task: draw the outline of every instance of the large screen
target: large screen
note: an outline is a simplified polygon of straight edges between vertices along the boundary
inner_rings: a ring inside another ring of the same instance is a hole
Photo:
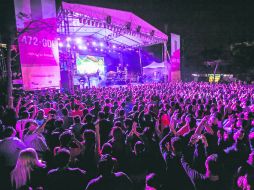
[[[105,71],[104,60],[104,58],[102,57],[87,55],[78,55],[76,61],[77,70],[77,74],[83,75],[88,74],[94,74],[98,73],[99,75],[103,75]]]

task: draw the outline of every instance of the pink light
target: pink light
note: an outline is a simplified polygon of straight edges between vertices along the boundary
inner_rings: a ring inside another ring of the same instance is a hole
[[[98,51],[98,48],[95,48],[95,51]]]
[[[104,43],[102,42],[101,41],[99,45],[101,46],[99,47],[104,47]]]
[[[77,44],[81,44],[82,43],[82,39],[80,38],[76,38],[76,42]]]
[[[112,46],[114,50],[116,47],[115,45]]]
[[[87,50],[87,46],[78,45],[80,46],[77,47],[81,50]]]
[[[61,42],[57,45],[59,45],[59,47],[63,47],[63,43]]]
[[[67,42],[70,42],[71,40],[70,36],[69,38],[68,36],[66,39]]]
[[[61,40],[58,36],[57,40],[60,41]]]
[[[67,44],[66,47],[69,48],[71,47],[70,44]]]
[[[94,41],[93,43],[92,41],[92,45],[95,46],[98,44]]]
[[[101,49],[99,50],[102,52],[105,50]]]

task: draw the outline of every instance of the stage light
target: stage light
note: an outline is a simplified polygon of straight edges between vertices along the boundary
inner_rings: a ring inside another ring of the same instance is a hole
[[[111,50],[108,50],[109,53],[111,53]]]
[[[80,45],[77,47],[81,50],[87,50],[87,47],[85,46]]]
[[[69,38],[68,36],[66,39],[67,42],[70,42],[71,40],[70,36]]]
[[[101,41],[99,45],[101,46],[99,47],[104,47],[104,43],[102,42]]]
[[[76,42],[77,44],[81,44],[82,43],[82,39],[80,38],[76,38]]]
[[[99,50],[102,52],[105,50],[101,49]]]
[[[62,39],[59,37],[56,39],[59,41]]]
[[[98,48],[95,48],[95,51],[98,51]]]
[[[70,44],[67,44],[66,47],[69,48],[71,47]]]
[[[93,46],[96,46],[97,44],[94,40],[92,43]]]
[[[117,47],[114,45],[111,47],[114,49]]]
[[[63,47],[63,43],[61,42],[57,45],[59,45],[59,47]]]

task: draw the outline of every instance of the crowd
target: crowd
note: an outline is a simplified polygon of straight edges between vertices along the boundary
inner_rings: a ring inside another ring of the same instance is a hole
[[[238,83],[224,84],[192,83],[160,83],[121,87],[86,88],[72,94],[51,90],[36,92],[20,92],[14,99],[14,104],[12,108],[0,107],[0,189],[11,190],[37,189],[44,190],[142,190],[231,190],[254,190],[254,87]]]

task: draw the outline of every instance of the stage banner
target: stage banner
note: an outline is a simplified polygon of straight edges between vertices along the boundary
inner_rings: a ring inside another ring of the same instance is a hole
[[[181,73],[180,66],[181,62],[180,55],[180,35],[175,34],[171,33],[171,56],[170,60],[171,64],[171,81],[180,81],[181,79]]]
[[[17,26],[19,33],[18,40],[23,84],[23,90],[38,90],[48,88],[60,88],[60,76],[59,57],[57,35],[57,23],[55,15],[55,10],[54,1],[50,0],[15,0],[15,10],[16,16]],[[48,8],[48,12],[45,11],[45,7]],[[53,2],[53,6],[49,4]]]

